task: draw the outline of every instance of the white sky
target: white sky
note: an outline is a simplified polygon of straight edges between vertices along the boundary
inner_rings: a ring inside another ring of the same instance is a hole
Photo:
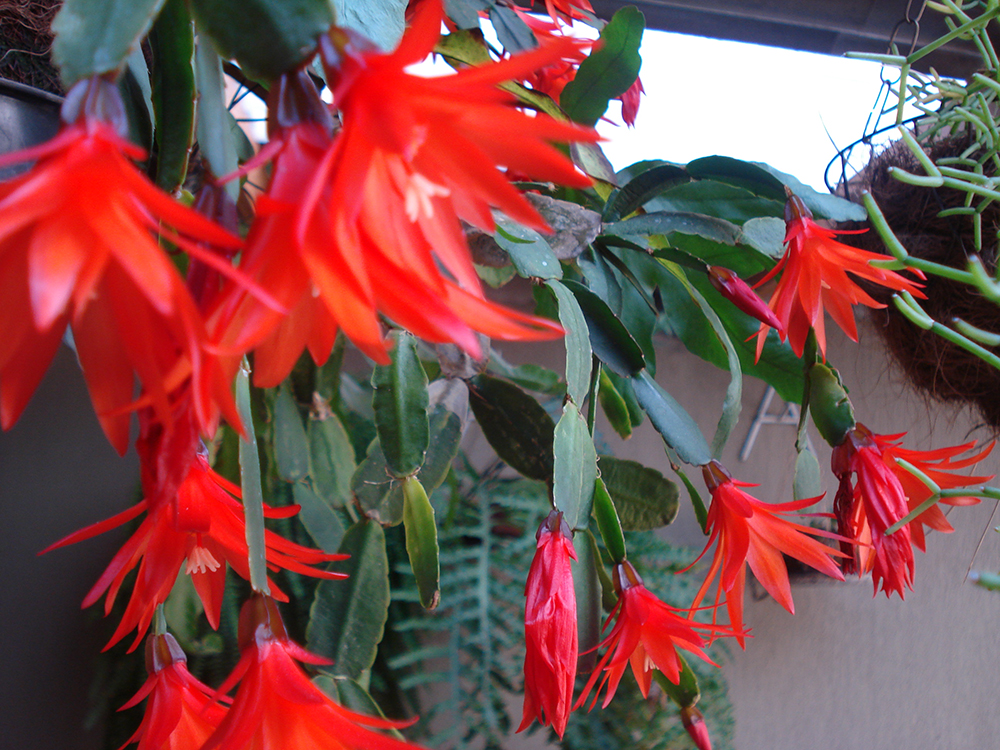
[[[823,172],[838,150],[858,139],[880,91],[880,64],[783,49],[647,30],[643,38],[641,76],[646,93],[642,100],[635,129],[602,122],[597,129],[609,140],[601,146],[617,170],[642,159],[662,159],[681,164],[714,154],[767,163],[818,189],[824,190]],[[412,67],[425,76],[452,72],[441,60]],[[863,166],[870,152],[863,146],[854,150],[855,167]],[[606,116],[620,123],[619,104],[613,101]],[[263,106],[248,96],[246,103],[262,110]],[[266,137],[262,122],[257,127],[261,138]]]
[[[838,57],[648,30],[643,38],[641,79],[646,90],[634,130],[602,123],[598,129],[610,141],[602,146],[617,170],[641,159],[659,158],[682,164],[699,157],[717,154],[767,163],[822,191],[824,170],[837,151],[830,139],[842,148],[859,138],[881,87],[880,65]],[[869,152],[863,146],[854,150],[863,165]],[[612,119],[620,120],[617,102],[608,109]]]

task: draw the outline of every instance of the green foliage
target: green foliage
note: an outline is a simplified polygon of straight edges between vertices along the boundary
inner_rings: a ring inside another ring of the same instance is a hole
[[[79,80],[94,75],[120,70],[128,56],[138,48],[140,42],[150,29],[165,0],[65,0],[52,25],[55,36],[52,53],[67,87]]]
[[[304,62],[314,53],[317,40],[334,22],[333,8],[329,0],[199,0],[191,4],[199,32],[210,36],[221,56],[237,61],[250,77],[266,80],[272,79]]]
[[[512,384],[496,378],[480,375],[468,381],[470,406],[487,440],[500,457],[513,468],[528,478],[551,482],[553,468],[552,440],[555,428],[553,420],[539,403],[529,395]]]
[[[394,477],[403,478],[416,472],[423,462],[429,439],[427,377],[416,353],[416,342],[412,335],[401,332],[396,336],[389,365],[375,367],[372,375],[374,415],[377,433],[387,468]]]
[[[601,477],[614,503],[623,528],[630,531],[649,530],[669,525],[677,516],[679,491],[676,485],[667,479],[659,472],[634,461],[606,456],[599,458]]]
[[[534,531],[548,512],[544,485],[526,479],[504,480],[491,471],[480,474],[467,465],[457,470],[455,484],[435,497],[441,526],[439,534],[441,569],[441,605],[433,612],[394,619],[388,627],[402,638],[399,649],[386,654],[387,665],[398,675],[398,687],[415,705],[420,703],[421,691],[436,685],[434,694],[443,696],[432,705],[421,707],[420,740],[433,747],[463,748],[484,741],[488,747],[499,747],[511,730],[506,704],[510,693],[522,689],[524,583],[535,548]],[[394,591],[394,602],[414,602],[419,599],[415,584],[408,584]],[[412,582],[407,564],[396,570]]]
[[[562,416],[556,426],[553,439],[554,469],[552,491],[554,508],[564,513],[565,520],[571,529],[586,528],[589,523],[595,483],[597,476],[597,457],[592,436],[582,415],[573,401],[567,401],[563,409]]]
[[[645,26],[644,16],[633,6],[628,6],[617,11],[601,33],[601,44],[596,46],[590,56],[582,62],[574,79],[567,84],[560,97],[560,104],[571,120],[587,125],[594,125],[606,111],[609,101],[623,94],[635,81],[641,66],[641,59],[638,52]]]
[[[365,519],[350,527],[345,535],[338,551],[351,557],[338,567],[349,576],[346,580],[323,580],[318,584],[307,631],[307,646],[310,651],[333,660],[331,664],[320,668],[330,675],[357,678],[374,663],[378,643],[382,640],[390,596],[384,531],[378,523]]]
[[[195,104],[197,96],[194,68],[194,28],[185,0],[167,0],[148,38],[152,57],[152,101],[156,117],[156,184],[170,194],[182,185],[188,170],[188,158],[194,142],[195,128]]]

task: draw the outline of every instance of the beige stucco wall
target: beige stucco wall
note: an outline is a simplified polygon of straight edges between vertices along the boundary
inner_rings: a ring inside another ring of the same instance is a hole
[[[820,577],[792,584],[797,615],[792,616],[757,587],[748,586],[744,621],[753,631],[744,653],[736,649],[724,667],[736,716],[735,749],[740,750],[990,750],[1000,746],[1000,596],[963,581],[968,567],[1000,571],[1000,536],[992,529],[1000,523],[993,501],[949,512],[955,534],[928,533],[928,553],[917,553],[915,587],[904,599],[873,597],[871,580],[840,583]],[[929,404],[905,384],[888,361],[875,332],[862,325],[860,346],[831,330],[829,362],[842,372],[860,421],[879,433],[908,432],[906,446],[925,449],[990,438],[970,412]],[[752,377],[745,380],[742,415],[722,459],[738,480],[760,483],[755,496],[775,502],[791,501],[795,430],[794,426],[764,425],[745,463],[738,456],[766,386]],[[688,353],[676,339],[664,339],[659,342],[657,380],[687,408],[709,438],[713,433],[729,376]],[[603,435],[619,457],[634,459],[672,475],[658,435],[646,424],[624,443],[607,428]],[[671,540],[701,546],[704,541],[689,504],[682,503],[679,517],[666,533]],[[541,357],[558,369],[562,352],[506,346],[505,351],[518,362]],[[830,450],[812,427],[810,433],[819,458],[829,499],[837,484],[829,470]],[[979,466],[978,473],[1000,473],[1000,452]],[[783,402],[775,396],[771,411],[778,412]],[[700,486],[700,471],[688,472]],[[538,747],[520,742],[512,747]]]

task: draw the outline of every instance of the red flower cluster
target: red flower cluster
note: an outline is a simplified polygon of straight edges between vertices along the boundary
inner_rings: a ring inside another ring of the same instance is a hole
[[[162,421],[171,419],[170,393],[190,377],[196,385],[193,405],[200,429],[213,433],[221,410],[237,424],[229,380],[212,364],[213,355],[208,352],[205,325],[179,273],[158,242],[159,234],[209,263],[220,264],[202,245],[237,248],[239,240],[201,215],[175,201],[154,186],[132,163],[146,154],[126,140],[125,114],[115,84],[100,77],[79,82],[69,93],[61,111],[65,125],[56,138],[40,146],[2,157],[0,164],[37,160],[30,172],[0,184],[0,327],[5,332],[0,347],[0,422],[5,430],[18,419],[69,326],[97,414],[108,438],[121,454],[127,449],[130,406],[134,399],[134,377],[138,377]]]
[[[835,503],[835,511],[842,534],[855,543],[851,558],[845,568],[848,572],[871,573],[876,595],[880,586],[888,598],[895,591],[903,598],[906,588],[913,589],[914,565],[913,545],[925,549],[923,524],[944,531],[952,530],[936,504],[890,536],[885,532],[933,494],[928,486],[896,460],[902,459],[924,473],[942,488],[966,487],[986,481],[992,477],[963,477],[952,474],[952,470],[965,468],[979,461],[992,450],[993,444],[965,459],[953,460],[960,454],[972,450],[972,443],[931,451],[918,451],[899,448],[900,435],[877,436],[860,423],[833,452],[832,467],[840,482]],[[978,498],[959,497],[943,500],[954,505],[977,504]]]
[[[389,361],[380,314],[429,341],[454,343],[478,356],[477,331],[499,338],[538,339],[559,336],[562,329],[550,321],[501,308],[483,297],[460,221],[493,230],[492,206],[527,226],[546,231],[545,222],[496,166],[538,179],[579,187],[591,184],[550,141],[597,141],[595,132],[542,116],[532,117],[513,107],[514,99],[496,84],[521,77],[561,56],[575,43],[563,39],[492,65],[461,70],[454,75],[424,79],[405,70],[429,54],[440,36],[441,2],[430,0],[419,5],[411,27],[394,53],[382,54],[352,31],[335,28],[321,40],[320,51],[343,127],[334,135],[329,114],[305,73],[289,74],[273,88],[270,155],[275,155],[275,166],[256,226],[252,229],[242,270],[272,292],[292,313],[285,323],[239,286],[217,307],[213,326],[224,350],[260,345],[256,383],[273,386],[286,375],[304,346],[321,362],[339,328],[375,362]]]
[[[135,506],[107,519],[80,530],[49,546],[44,552],[88,539],[129,522],[145,512],[145,518],[114,558],[82,602],[84,607],[93,605],[106,591],[105,614],[109,614],[127,574],[138,566],[138,573],[125,613],[107,647],[111,647],[133,629],[138,631],[130,650],[138,645],[150,625],[156,607],[166,601],[181,568],[190,576],[211,627],[218,628],[227,567],[249,580],[248,550],[240,489],[209,468],[205,452],[196,450],[197,430],[182,417],[173,419],[171,429],[163,429],[149,410],[140,412],[143,429],[136,447],[140,455],[145,498]],[[312,567],[323,562],[346,559],[344,555],[329,554],[290,542],[270,531],[265,532],[268,565],[320,578],[345,578],[343,574]],[[287,518],[298,512],[298,506],[272,508],[265,506],[264,513],[267,518]],[[275,596],[284,602],[288,598],[270,581]]]

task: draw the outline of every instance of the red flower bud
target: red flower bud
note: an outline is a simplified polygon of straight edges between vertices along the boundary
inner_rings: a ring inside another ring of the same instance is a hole
[[[694,705],[683,707],[680,713],[683,725],[693,740],[698,750],[711,750],[711,743],[709,733],[702,714]]]
[[[539,528],[537,550],[529,572],[526,589],[525,633],[526,645],[523,719],[518,731],[525,729],[537,718],[542,724],[550,724],[561,738],[564,734],[572,704],[572,696],[578,657],[577,611],[571,563],[576,557],[572,542],[572,533],[560,512],[554,510]]]
[[[774,313],[760,297],[753,291],[749,285],[729,269],[718,266],[708,266],[708,277],[713,286],[728,300],[743,312],[761,322],[780,331],[784,328]]]

